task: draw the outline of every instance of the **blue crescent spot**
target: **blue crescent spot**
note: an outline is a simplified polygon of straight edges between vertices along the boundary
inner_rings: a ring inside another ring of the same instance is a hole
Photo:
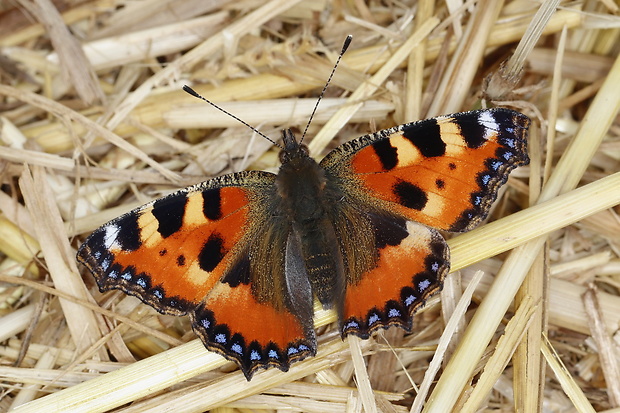
[[[243,354],[243,349],[241,345],[237,343],[234,343],[231,347],[231,349],[232,351],[241,355]]]
[[[422,280],[418,285],[418,288],[420,292],[424,292],[431,284],[431,283],[428,279],[424,279],[426,280]]]
[[[354,320],[350,320],[345,326],[345,329],[352,328],[359,328],[359,324]]]
[[[393,317],[400,317],[401,315],[400,311],[399,311],[396,309],[390,309],[388,313],[388,317],[392,318]]]
[[[368,320],[368,324],[371,325],[380,320],[379,316],[377,314],[373,313],[369,318]]]
[[[226,338],[224,334],[220,333],[221,334],[217,334],[214,338],[217,343],[226,343]]]
[[[287,354],[290,355],[295,354],[299,352],[298,349],[292,346],[288,348]]]
[[[494,170],[498,170],[503,164],[504,163],[496,159],[491,165],[491,166]]]
[[[405,302],[406,306],[409,306],[415,302],[416,298],[414,295],[408,295],[410,296],[406,297]]]

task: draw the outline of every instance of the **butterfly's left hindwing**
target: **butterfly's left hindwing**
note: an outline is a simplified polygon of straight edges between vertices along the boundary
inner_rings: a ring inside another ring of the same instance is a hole
[[[350,333],[365,338],[380,328],[397,325],[410,332],[413,314],[424,304],[427,299],[441,289],[445,277],[449,271],[449,249],[443,237],[436,230],[400,217],[370,213],[368,217],[372,227],[377,255],[375,263],[355,282],[348,284],[346,292],[343,313],[341,317],[341,333],[345,335]]]
[[[176,315],[189,314],[195,331],[202,339],[206,347],[236,361],[249,379],[259,367],[275,366],[287,371],[290,362],[316,353],[312,317],[287,301],[282,287],[286,282],[284,269],[287,229],[281,220],[271,220],[275,174],[254,171],[223,176],[185,189],[140,207],[100,227],[84,242],[78,252],[78,258],[94,275],[101,290],[120,289],[139,298],[162,313]],[[263,251],[260,260],[274,263],[269,266],[251,264],[250,255],[257,256],[257,251]]]

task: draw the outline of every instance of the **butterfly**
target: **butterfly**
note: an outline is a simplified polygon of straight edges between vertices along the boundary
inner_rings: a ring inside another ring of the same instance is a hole
[[[142,300],[163,314],[189,315],[193,329],[207,348],[237,363],[249,381],[258,368],[276,367],[286,372],[292,363],[316,354],[317,344],[313,323],[313,302],[316,297],[324,308],[335,309],[342,338],[351,333],[365,339],[379,329],[395,325],[411,331],[413,315],[428,298],[440,290],[450,267],[448,246],[440,231],[461,232],[471,230],[485,219],[499,190],[515,167],[528,164],[526,141],[530,120],[524,114],[508,109],[499,108],[452,114],[406,124],[369,134],[339,145],[317,163],[289,129],[283,130],[280,172],[246,171],[216,177],[143,205],[99,227],[83,242],[76,257],[92,272],[101,291],[119,289]]]

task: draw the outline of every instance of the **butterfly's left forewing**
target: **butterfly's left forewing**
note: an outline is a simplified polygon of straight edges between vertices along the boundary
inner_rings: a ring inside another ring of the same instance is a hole
[[[524,114],[511,110],[498,108],[453,114],[402,125],[349,141],[326,156],[320,164],[338,176],[346,176],[384,207],[417,222],[443,230],[458,232],[470,230],[479,224],[486,216],[500,188],[506,181],[510,172],[515,168],[529,163],[526,138],[530,120]]]
[[[311,315],[290,304],[282,294],[274,295],[273,291],[285,283],[285,257],[287,230],[279,219],[271,220],[275,174],[251,171],[216,178],[182,190],[133,210],[95,230],[78,251],[78,258],[94,275],[101,290],[119,289],[140,299],[162,313],[176,315],[190,314],[194,329],[208,348],[236,361],[248,378],[260,367],[275,366],[286,371],[291,362],[316,353],[316,346]],[[250,257],[273,264],[268,267],[253,264]]]

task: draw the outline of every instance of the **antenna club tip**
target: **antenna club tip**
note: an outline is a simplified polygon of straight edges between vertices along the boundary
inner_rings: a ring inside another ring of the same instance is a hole
[[[196,97],[200,98],[200,95],[196,92],[190,87],[186,85],[185,85],[182,87],[184,91],[193,96]]]
[[[345,40],[342,49],[341,54],[344,54],[345,52],[348,48],[352,40],[353,35],[348,35]]]

